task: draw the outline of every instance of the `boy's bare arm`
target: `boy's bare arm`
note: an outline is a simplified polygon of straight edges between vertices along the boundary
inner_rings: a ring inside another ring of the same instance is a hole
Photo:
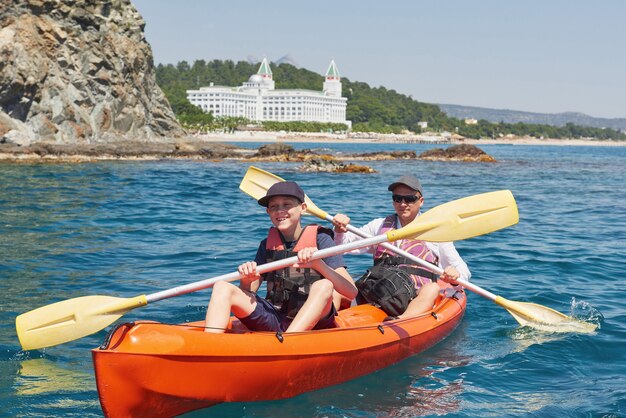
[[[358,292],[353,280],[350,275],[344,267],[333,269],[326,264],[322,259],[311,260],[311,256],[318,250],[314,247],[309,247],[303,249],[298,252],[299,263],[296,265],[299,267],[309,267],[314,269],[324,277],[332,282],[336,291],[348,299],[354,299]]]
[[[257,265],[255,261],[250,261],[240,265],[238,268],[238,271],[241,277],[239,287],[243,290],[255,293],[260,286],[260,276],[257,271]]]

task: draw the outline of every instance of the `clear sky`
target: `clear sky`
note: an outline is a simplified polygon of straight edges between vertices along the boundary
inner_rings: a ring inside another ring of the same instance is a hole
[[[169,0],[131,0],[146,21],[146,37],[152,47],[156,63],[174,64],[186,59],[190,64],[197,59],[245,60],[250,56],[274,61],[289,53],[300,67],[324,74],[331,59],[335,60],[342,76],[374,86],[383,86],[411,96],[419,101],[549,113],[576,111],[599,117],[626,117],[626,0],[536,0],[513,1],[429,0],[376,1],[368,0],[322,0],[310,1],[286,0],[249,1]]]

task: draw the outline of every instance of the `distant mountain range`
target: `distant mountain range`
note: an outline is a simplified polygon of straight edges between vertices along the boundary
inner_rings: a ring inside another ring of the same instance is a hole
[[[300,68],[299,64],[296,62],[292,55],[288,53],[288,54],[285,55],[276,60],[271,60],[272,64],[274,64],[279,65],[284,63],[292,65],[297,68]],[[256,64],[261,62],[262,60],[253,55],[249,55],[246,59],[247,62],[251,64]]]
[[[554,126],[564,126],[568,123],[572,123],[576,125],[593,127],[598,128],[610,128],[626,132],[626,118],[603,118],[593,117],[582,113],[572,112],[568,112],[552,114],[528,112],[503,109],[495,109],[447,104],[438,104],[441,110],[449,116],[461,119],[469,118],[473,118],[478,120],[482,119],[496,123],[500,122],[513,123],[519,122],[533,124],[542,124]]]

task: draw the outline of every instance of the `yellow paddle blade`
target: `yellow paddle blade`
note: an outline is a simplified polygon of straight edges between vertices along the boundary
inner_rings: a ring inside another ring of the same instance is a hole
[[[266,171],[253,166],[250,166],[240,184],[239,188],[245,193],[258,200],[266,195],[268,189],[277,182],[286,181],[280,177]],[[305,202],[307,206],[306,214],[310,214],[322,219],[326,219],[327,213],[319,208],[311,201],[309,197],[305,195]]]
[[[544,331],[551,332],[577,332],[588,333],[593,332],[597,329],[597,324],[588,323],[566,315],[545,306],[527,302],[510,301],[498,295],[494,302],[506,309],[522,326],[527,326]]]
[[[261,169],[251,166],[250,166],[240,184],[239,189],[252,197],[256,200],[258,200],[266,195],[268,189],[276,183],[286,181],[280,177]]]
[[[475,195],[449,202],[435,207],[422,214],[409,224],[401,229],[389,231],[387,235],[389,241],[394,241],[406,238],[413,238],[433,242],[441,242],[461,240],[485,234],[516,224],[519,220],[517,206],[511,192],[506,190]]]
[[[16,330],[21,345],[24,350],[32,350],[56,345],[73,340],[98,332],[117,320],[128,311],[147,304],[145,294],[132,298],[121,298],[105,296],[88,296],[71,299],[44,306],[20,315],[16,319]]]

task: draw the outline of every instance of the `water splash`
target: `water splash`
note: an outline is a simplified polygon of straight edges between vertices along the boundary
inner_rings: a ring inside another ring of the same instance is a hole
[[[574,296],[571,302],[569,315],[572,317],[584,322],[589,323],[595,325],[599,329],[601,328],[601,324],[604,322],[604,318],[601,312],[590,304],[582,300],[577,300]]]
[[[8,358],[9,361],[14,361],[19,362],[28,360],[45,358],[45,349],[37,350],[18,350],[16,351],[12,349],[11,350],[7,350],[7,354],[10,354]]]

